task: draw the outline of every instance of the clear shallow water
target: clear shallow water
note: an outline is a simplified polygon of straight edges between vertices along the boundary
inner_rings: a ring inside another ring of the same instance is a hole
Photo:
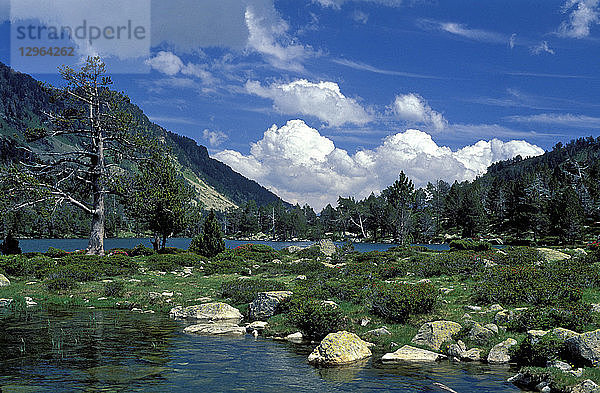
[[[23,239],[19,241],[23,252],[46,252],[50,246],[68,251],[82,250],[87,247],[88,239]],[[278,250],[293,245],[304,247],[309,246],[314,242],[285,242],[263,241],[249,241],[225,240],[226,248],[234,248],[240,245],[250,243],[268,245]],[[122,248],[132,248],[139,244],[143,244],[148,247],[152,247],[148,238],[130,238],[126,239],[105,239],[105,249]],[[384,251],[391,247],[395,246],[395,244],[373,243],[354,243],[355,250],[360,252],[377,251]],[[167,246],[188,249],[191,239],[189,238],[173,238],[168,240]],[[447,244],[422,244],[427,248],[438,251],[450,249]],[[340,245],[343,243],[337,242],[336,244]]]
[[[2,392],[72,391],[185,392],[358,392],[446,392],[434,383],[441,383],[460,393],[481,392],[520,392],[517,388],[504,381],[513,374],[508,368],[491,368],[485,365],[440,363],[410,366],[394,366],[384,365],[373,359],[351,367],[318,369],[306,364],[306,358],[312,347],[279,342],[246,336],[238,338],[191,336],[182,334],[183,325],[158,314],[140,314],[127,311],[78,309],[41,311],[18,315],[0,312],[0,387]],[[380,358],[382,354],[375,354],[374,359]]]

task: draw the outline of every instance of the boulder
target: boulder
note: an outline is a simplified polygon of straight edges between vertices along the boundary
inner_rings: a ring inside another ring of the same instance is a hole
[[[175,307],[170,310],[170,317],[177,319],[184,319],[189,318],[209,320],[241,320],[243,317],[239,310],[225,303],[215,302],[217,303],[206,303],[199,305],[185,307],[179,306]]]
[[[543,258],[550,262],[557,261],[566,260],[571,258],[571,256],[567,254],[553,249],[545,248],[539,248],[537,249]]]
[[[387,353],[382,357],[382,361],[387,362],[432,362],[447,358],[446,356],[438,353],[406,345],[395,351],[391,353]]]
[[[572,366],[567,363],[559,360],[556,360],[552,361],[548,361],[546,365],[546,367],[553,367],[565,372],[572,370]]]
[[[257,319],[262,320],[270,318],[275,314],[280,303],[293,294],[291,291],[271,291],[269,292],[260,292],[255,299],[249,306],[249,315],[251,319]]]
[[[230,323],[211,323],[209,324],[198,324],[189,326],[184,329],[184,333],[190,334],[209,335],[243,335],[247,332],[245,327],[241,327],[236,324]]]
[[[298,332],[287,335],[285,338],[288,341],[295,343],[301,343],[303,340],[303,336],[301,332]]]
[[[464,361],[481,361],[481,357],[482,349],[478,348],[472,348],[467,351],[463,353],[460,359]]]
[[[379,336],[392,335],[386,327],[381,327],[379,328],[370,330],[365,333],[365,335],[370,336]]]
[[[600,363],[600,329],[588,332],[566,339],[566,344],[569,351],[575,358],[582,360],[589,365],[596,366]]]
[[[497,304],[492,304],[494,305],[489,306],[488,310],[491,312],[497,312],[503,310],[503,307],[501,305]]]
[[[569,388],[569,392],[572,393],[599,393],[600,391],[600,387],[590,379],[587,379],[578,384],[574,386]]]
[[[564,342],[569,339],[573,337],[575,337],[579,335],[579,333],[573,331],[568,329],[562,328],[558,327],[560,328],[555,328],[551,330],[552,334],[560,340]]]
[[[496,313],[494,320],[495,319],[496,324],[502,324],[502,325],[515,320],[517,318],[517,314],[511,310],[501,310]]]
[[[254,321],[246,326],[247,331],[250,332],[255,331],[253,330],[261,331],[267,328],[268,327],[268,323],[267,322],[259,321]]]
[[[328,239],[322,239],[317,244],[321,252],[326,256],[332,256],[336,251],[336,247],[334,243],[330,240]]]
[[[496,332],[481,325],[475,322],[472,327],[468,335],[469,339],[479,344],[485,344],[489,339],[495,335],[497,331],[497,326],[496,328]]]
[[[425,323],[420,328],[416,336],[412,339],[412,343],[427,346],[435,350],[439,350],[442,344],[446,341],[450,341],[453,335],[459,332],[463,327],[458,323],[450,321],[435,321],[433,322]]]
[[[470,305],[466,305],[465,308],[466,310],[471,311],[477,312],[482,311],[482,307],[480,306]]]
[[[457,343],[450,344],[447,351],[448,356],[454,357],[460,359],[462,356],[465,351],[466,353],[466,346],[463,341],[459,340],[458,341]]]
[[[509,363],[510,359],[509,351],[512,346],[517,345],[517,341],[509,337],[508,339],[494,346],[490,351],[487,358],[488,363],[495,364],[500,364]]]
[[[535,345],[540,339],[548,333],[548,331],[540,330],[528,330],[527,333],[528,339],[531,345]]]
[[[328,334],[308,357],[308,362],[320,365],[331,366],[348,364],[370,357],[372,354],[367,342],[360,339],[356,334],[345,331],[341,331]]]
[[[0,287],[9,286],[10,284],[10,282],[7,277],[2,274],[0,274]]]

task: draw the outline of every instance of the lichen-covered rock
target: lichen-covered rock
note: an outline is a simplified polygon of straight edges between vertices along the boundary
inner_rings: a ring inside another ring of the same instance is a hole
[[[199,305],[185,307],[179,306],[175,307],[170,310],[170,316],[177,319],[185,319],[190,318],[206,320],[241,320],[243,317],[239,310],[225,303],[215,302],[217,303],[206,303]]]
[[[7,277],[6,277],[2,274],[0,274],[0,287],[9,286],[10,284],[10,282]]]
[[[379,328],[370,330],[365,333],[366,336],[377,336],[375,337],[381,336],[392,335],[386,327],[381,327]]]
[[[303,340],[303,335],[301,332],[298,332],[287,335],[285,338],[288,341],[295,343],[301,343]]]
[[[600,329],[588,332],[566,339],[566,346],[573,356],[581,360],[590,365],[595,366],[599,365],[600,361]]]
[[[387,362],[433,362],[447,358],[446,356],[438,353],[406,345],[395,351],[391,353],[387,353],[382,357],[382,361]]]
[[[505,309],[497,312],[495,316],[495,322],[499,324],[506,324],[506,323],[514,321],[517,317],[517,313],[511,310],[505,310]]]
[[[251,319],[258,319],[263,320],[272,317],[277,311],[278,305],[284,300],[294,294],[290,291],[271,291],[267,292],[260,292],[255,299],[249,306],[249,315]]]
[[[555,328],[551,330],[551,332],[555,337],[564,342],[569,339],[573,337],[579,336],[579,333],[576,332],[568,329],[562,328],[558,327],[560,328]]]
[[[495,335],[495,332],[483,326],[478,323],[474,323],[468,335],[469,339],[479,344],[485,344],[489,339]]]
[[[539,248],[537,249],[543,258],[550,262],[565,260],[569,259],[572,257],[569,255],[553,249],[545,248]]]
[[[481,357],[482,349],[478,348],[471,348],[463,353],[460,359],[464,361],[481,361]]]
[[[247,331],[250,332],[255,331],[253,330],[261,331],[267,328],[268,327],[268,323],[267,322],[259,321],[254,321],[246,326]]]
[[[527,333],[528,339],[531,345],[535,345],[541,338],[547,334],[548,334],[548,331],[540,330],[528,330]]]
[[[508,339],[494,346],[490,351],[487,358],[488,363],[495,364],[500,364],[509,363],[510,359],[509,351],[511,347],[517,344],[517,341],[509,337]]]
[[[241,327],[236,324],[230,323],[212,323],[210,324],[198,324],[189,326],[184,329],[184,333],[190,334],[209,335],[243,335],[247,332],[245,327]]]
[[[318,242],[318,246],[321,252],[326,256],[331,256],[336,253],[336,248],[334,243],[331,240],[327,239],[323,239]]]
[[[587,379],[576,385],[568,389],[570,393],[600,393],[600,387],[590,379]]]
[[[329,366],[349,364],[371,356],[372,354],[367,342],[360,339],[356,334],[345,331],[341,331],[328,334],[308,357],[310,363]]]
[[[412,343],[427,346],[435,350],[439,350],[442,344],[446,341],[451,340],[452,336],[457,333],[462,329],[462,326],[458,323],[450,321],[436,321],[423,324],[420,328],[416,336],[412,339]]]
[[[447,351],[448,356],[454,357],[460,359],[465,351],[466,351],[466,346],[463,341],[459,340],[458,341],[457,343],[450,344]]]

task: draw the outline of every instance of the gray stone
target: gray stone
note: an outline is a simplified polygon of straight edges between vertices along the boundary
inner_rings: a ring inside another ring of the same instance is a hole
[[[285,338],[288,341],[292,342],[299,343],[303,341],[303,336],[301,332],[298,332],[287,335]]]
[[[491,312],[497,312],[503,310],[503,307],[501,305],[497,304],[493,304],[487,309]]]
[[[468,311],[473,311],[477,312],[482,311],[482,307],[478,306],[471,305],[467,305],[466,307],[465,305],[465,309],[470,310]]]
[[[191,318],[207,320],[241,320],[243,317],[239,310],[227,304],[218,302],[216,303],[208,303],[185,307],[179,306],[175,307],[170,310],[170,316],[177,319],[182,319]]]
[[[555,361],[551,361],[547,362],[546,367],[551,367],[559,369],[562,371],[568,371],[572,370],[572,368],[568,363],[558,360],[553,360]]]
[[[320,303],[324,306],[328,306],[334,308],[339,308],[339,306],[336,302],[328,300],[325,300]]]
[[[488,363],[495,364],[500,364],[509,363],[510,359],[509,351],[511,347],[517,344],[517,341],[509,337],[508,339],[494,346],[490,351],[487,358]]]
[[[463,328],[460,324],[450,321],[437,321],[425,323],[421,326],[416,336],[412,339],[412,343],[427,346],[435,350],[439,350],[442,344],[446,341],[450,341],[453,335],[459,332]]]
[[[265,320],[276,314],[278,306],[281,302],[293,294],[291,291],[271,291],[269,292],[260,292],[255,299],[249,306],[249,315],[251,319]]]
[[[463,341],[460,340],[456,343],[450,344],[450,345],[447,352],[448,356],[455,357],[459,359],[461,358],[463,354],[466,350],[466,346]]]
[[[496,324],[490,323],[489,324],[485,324],[483,327],[491,331],[495,334],[497,334],[499,330],[498,326]]]
[[[540,330],[528,330],[527,333],[529,342],[533,345],[537,343],[544,336],[548,333],[548,331]]]
[[[466,361],[481,361],[481,357],[482,349],[478,348],[472,348],[467,351],[464,352],[461,357],[461,360]]]
[[[600,363],[600,329],[584,333],[566,340],[566,344],[568,349],[572,355],[583,360],[589,365],[596,366]]]
[[[568,329],[562,328],[558,327],[560,328],[555,328],[551,330],[551,333],[556,337],[563,342],[573,337],[575,337],[579,335],[579,333],[573,331]]]
[[[365,334],[365,335],[370,336],[377,336],[391,335],[391,334],[387,329],[386,327],[381,327],[379,328],[367,331]]]
[[[2,274],[0,274],[0,287],[9,286],[11,284],[8,278]]]
[[[596,393],[600,392],[600,387],[590,379],[588,379],[570,388],[570,393]]]
[[[261,331],[267,328],[268,327],[268,323],[267,322],[259,321],[254,321],[246,326],[247,331],[251,332],[255,330]]]
[[[501,310],[495,314],[495,322],[499,324],[505,324],[507,323],[515,320],[517,316],[516,313],[510,310]]]
[[[382,357],[382,361],[387,362],[433,362],[447,358],[446,356],[438,353],[406,345],[395,351],[391,353],[387,353]]]
[[[472,327],[469,333],[469,339],[479,344],[485,344],[489,339],[495,335],[494,331],[493,331],[482,326],[479,323],[475,322]]]
[[[209,335],[242,335],[246,334],[246,327],[241,327],[236,324],[230,323],[212,323],[210,324],[198,324],[189,326],[184,329],[184,333],[190,334]]]

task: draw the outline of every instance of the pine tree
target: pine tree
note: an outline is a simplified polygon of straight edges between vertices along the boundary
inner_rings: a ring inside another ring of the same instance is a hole
[[[211,210],[204,223],[202,234],[195,237],[192,241],[189,248],[190,251],[207,257],[213,257],[225,250],[225,244],[218,220],[215,215],[214,210]]]

